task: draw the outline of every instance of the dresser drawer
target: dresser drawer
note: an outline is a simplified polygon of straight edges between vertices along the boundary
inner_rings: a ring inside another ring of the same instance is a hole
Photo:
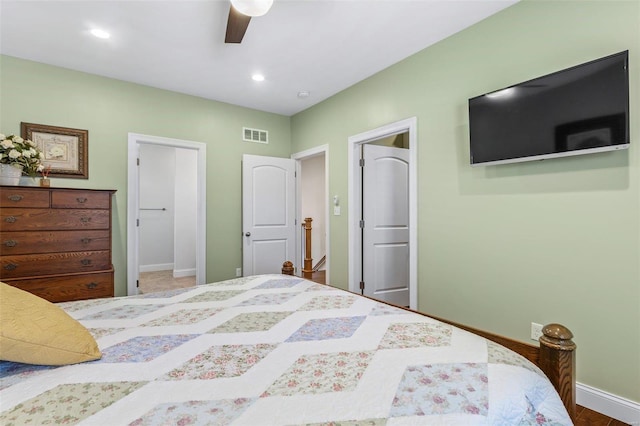
[[[52,302],[58,302],[87,299],[113,296],[113,271],[90,274],[73,275],[58,277],[11,280],[6,283],[29,292]]]
[[[0,255],[34,254],[43,253],[81,251],[110,250],[110,230],[79,230],[77,231],[45,231],[35,232],[31,231],[3,232],[0,238]]]
[[[65,230],[90,229],[110,229],[110,210],[101,210],[67,209],[69,210],[43,209],[3,208],[0,214],[0,232],[17,231]]]
[[[110,206],[110,193],[106,192],[82,191],[73,190],[73,191],[58,190],[51,193],[51,207],[54,208],[90,209],[108,209]]]
[[[3,256],[0,257],[0,279],[19,278],[29,276],[35,276],[50,275],[80,272],[90,272],[94,271],[107,270],[112,268],[110,255],[110,250],[99,251],[38,254]]]
[[[15,207],[42,208],[48,208],[50,204],[50,194],[48,190],[42,190],[33,188],[13,187],[0,187],[0,208]]]

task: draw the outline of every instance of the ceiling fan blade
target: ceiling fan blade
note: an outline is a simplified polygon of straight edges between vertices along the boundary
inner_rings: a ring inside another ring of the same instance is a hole
[[[231,6],[230,7],[226,32],[225,43],[241,43],[249,24],[251,17],[240,13]]]

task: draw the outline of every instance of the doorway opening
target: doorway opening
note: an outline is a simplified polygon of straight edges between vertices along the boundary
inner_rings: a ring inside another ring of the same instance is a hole
[[[414,117],[350,137],[349,141],[349,290],[395,304],[417,309],[417,119]]]
[[[295,262],[297,275],[303,276],[303,268],[307,271],[308,279],[325,284],[329,284],[330,257],[329,252],[329,232],[330,206],[328,188],[328,167],[329,149],[328,145],[323,145],[294,154],[291,158],[296,161],[297,186],[296,190],[298,227],[296,229],[296,257]],[[305,259],[307,234],[310,239],[310,257]],[[305,233],[304,222],[307,218],[312,219],[310,223],[311,231]],[[333,213],[339,215],[339,200],[336,199],[338,209]]]
[[[205,283],[206,277],[206,231],[206,145],[202,143],[129,133],[128,215],[128,275],[127,291],[129,295],[164,290]]]

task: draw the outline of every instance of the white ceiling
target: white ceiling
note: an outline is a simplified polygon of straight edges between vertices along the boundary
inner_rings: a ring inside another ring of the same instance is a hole
[[[224,44],[229,4],[227,0],[117,1],[0,0],[0,53],[8,55],[233,104],[289,116],[310,107],[367,77],[513,4],[514,0],[277,0],[267,15],[252,19],[242,44]],[[98,39],[88,33],[95,26],[112,33],[109,40]],[[266,80],[258,83],[249,78],[256,72],[264,73]],[[301,99],[297,95],[301,91],[310,91],[310,97]]]

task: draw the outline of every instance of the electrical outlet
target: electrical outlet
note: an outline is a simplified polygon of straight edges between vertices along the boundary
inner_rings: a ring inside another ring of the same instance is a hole
[[[540,324],[532,322],[531,327],[530,336],[532,340],[538,341],[539,339],[542,335],[542,330],[543,326]]]
[[[242,275],[242,268],[236,268],[236,277],[241,277]]]

